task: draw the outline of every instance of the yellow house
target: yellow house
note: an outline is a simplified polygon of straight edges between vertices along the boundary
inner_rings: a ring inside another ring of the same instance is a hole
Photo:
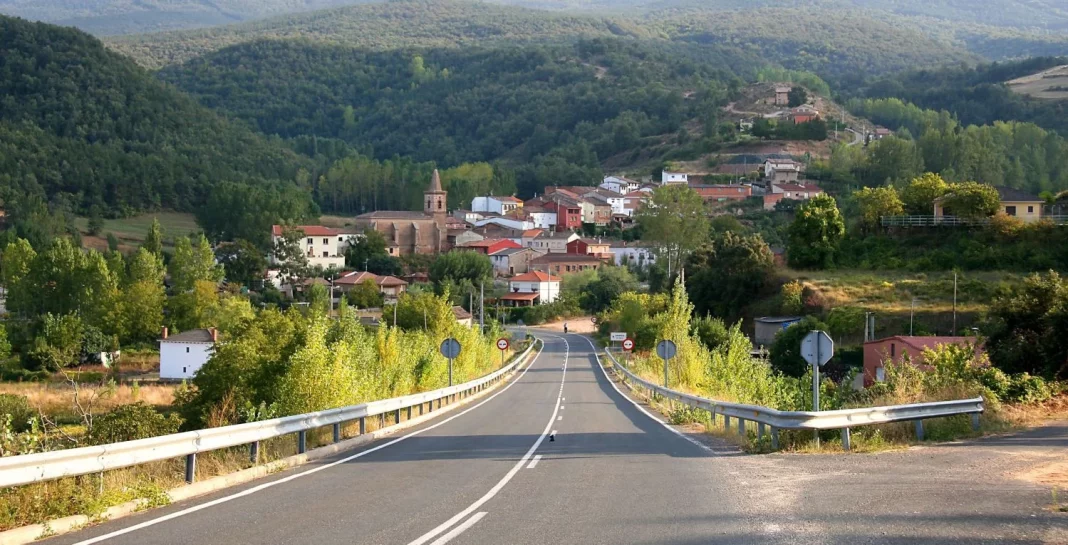
[[[1034,222],[1040,220],[1043,216],[1043,208],[1045,201],[1038,197],[1023,191],[1001,186],[994,186],[999,195],[1000,203],[999,211],[1004,215],[1017,218],[1025,222]],[[936,218],[954,214],[947,214],[943,206],[943,199],[935,199],[934,206],[934,214]]]

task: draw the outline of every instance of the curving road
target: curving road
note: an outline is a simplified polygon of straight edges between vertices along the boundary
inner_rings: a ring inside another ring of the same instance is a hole
[[[698,441],[657,420],[620,391],[599,366],[593,345],[584,336],[539,333],[546,345],[534,361],[511,382],[470,405],[391,439],[246,485],[47,540],[48,544],[328,544],[605,544],[888,543],[1054,543],[1064,519],[1040,509],[1036,488],[1020,487],[984,502],[962,502],[961,491],[990,493],[979,480],[943,482],[914,472],[923,465],[911,461],[911,468],[883,464],[878,456],[745,456],[723,444]]]

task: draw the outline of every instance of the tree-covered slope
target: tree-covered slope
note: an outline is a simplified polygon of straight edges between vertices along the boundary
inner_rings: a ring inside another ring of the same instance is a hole
[[[18,195],[34,194],[85,210],[93,207],[118,213],[160,207],[187,210],[202,202],[214,183],[222,180],[259,182],[268,179],[291,179],[305,160],[282,146],[218,116],[175,89],[158,81],[130,60],[105,49],[99,41],[79,31],[0,16],[0,189],[9,200]]]
[[[603,157],[634,147],[640,137],[677,131],[683,122],[716,109],[724,103],[736,72],[755,65],[755,60],[744,53],[713,47],[598,38],[569,45],[378,52],[304,42],[264,41],[233,47],[161,72],[160,77],[198,98],[202,103],[249,122],[263,132],[289,138],[301,135],[340,138],[383,159],[399,155],[446,165],[511,157],[529,160],[566,142]]]

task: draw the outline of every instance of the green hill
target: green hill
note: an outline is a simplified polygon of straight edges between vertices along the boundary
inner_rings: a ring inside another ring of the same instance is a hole
[[[106,49],[98,40],[79,31],[0,16],[0,191],[8,202],[23,195],[35,195],[70,208],[85,210],[94,208],[114,214],[126,214],[140,209],[169,208],[186,211],[202,202],[213,184],[222,180],[256,182],[274,179],[293,179],[298,169],[309,162],[280,145],[226,120],[151,75],[130,60]]]

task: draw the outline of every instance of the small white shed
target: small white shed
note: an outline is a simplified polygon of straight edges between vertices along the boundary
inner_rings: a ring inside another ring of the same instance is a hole
[[[160,379],[180,380],[192,378],[207,361],[211,356],[218,339],[218,333],[215,328],[205,329],[195,329],[172,335],[168,335],[168,330],[164,326],[160,340]]]

